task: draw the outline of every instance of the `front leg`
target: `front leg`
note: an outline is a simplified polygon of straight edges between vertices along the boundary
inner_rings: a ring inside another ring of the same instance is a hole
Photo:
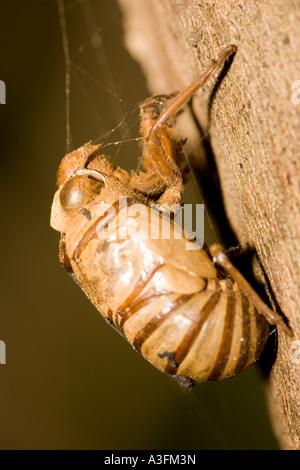
[[[173,122],[164,123],[158,128],[156,133],[152,135],[151,130],[161,115],[161,106],[168,100],[176,99],[178,93],[174,93],[169,95],[158,95],[147,99],[141,107],[141,131],[144,136],[143,157],[142,165],[146,169],[146,173],[134,176],[135,185],[141,188],[147,182],[151,184],[146,184],[145,190],[150,194],[154,192],[158,194],[159,190],[162,195],[158,202],[161,206],[163,204],[171,206],[175,204],[181,203],[183,187],[182,174],[185,164],[181,143],[172,127]],[[151,134],[151,140],[147,137]],[[168,188],[172,186],[171,192]]]
[[[151,140],[146,139],[144,146],[144,153],[146,157],[151,159],[152,167],[155,172],[163,182],[166,189],[158,201],[159,205],[166,205],[171,206],[175,204],[181,204],[182,200],[183,184],[183,178],[181,170],[176,162],[181,159],[183,159],[183,154],[180,142],[177,139],[174,130],[165,125],[163,125]]]
[[[150,195],[159,193],[164,196],[158,200],[159,204],[171,205],[181,203],[183,187],[182,174],[186,170],[184,156],[181,143],[172,127],[173,123],[169,121],[160,126],[156,133],[148,140],[148,136],[154,126],[161,115],[161,108],[164,103],[173,99],[179,94],[177,92],[169,95],[157,95],[149,98],[141,105],[141,132],[144,136],[143,156],[142,165],[146,172],[138,175],[134,175],[133,182],[136,187]],[[168,189],[171,184],[173,188],[170,192]],[[172,117],[175,117],[176,112]],[[173,190],[176,186],[176,191]]]
[[[182,200],[183,185],[182,174],[179,162],[183,160],[183,155],[180,141],[178,140],[170,122],[180,110],[185,103],[189,101],[196,91],[198,91],[212,74],[236,51],[236,46],[231,45],[223,49],[220,54],[217,62],[213,61],[203,74],[184,90],[173,97],[160,115],[156,118],[157,110],[153,105],[151,98],[147,100],[142,108],[142,132],[145,136],[144,147],[144,161],[148,168],[152,167],[166,184],[167,188],[165,192],[158,201],[160,205],[167,205],[180,204]],[[156,110],[152,114],[147,113],[148,107],[151,111]]]

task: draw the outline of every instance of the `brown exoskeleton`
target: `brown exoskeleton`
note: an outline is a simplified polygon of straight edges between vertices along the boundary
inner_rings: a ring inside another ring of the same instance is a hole
[[[155,96],[146,100],[141,107],[141,132],[143,136],[143,172],[131,174],[114,166],[101,153],[100,147],[88,144],[65,156],[60,165],[57,178],[58,186],[52,207],[51,226],[61,232],[60,259],[64,268],[74,276],[86,294],[106,319],[122,331],[134,348],[159,369],[175,377],[200,382],[228,378],[244,370],[258,359],[269,334],[269,323],[288,329],[280,316],[270,310],[231,263],[219,245],[213,245],[208,252],[204,249],[190,250],[185,246],[195,243],[183,237],[176,238],[174,234],[178,229],[173,226],[173,236],[164,240],[157,231],[156,237],[148,237],[150,206],[155,202],[164,207],[170,207],[182,203],[184,160],[181,145],[170,120],[212,74],[219,67],[236,51],[235,45],[222,49],[217,62],[213,62],[201,76],[182,92],[168,96]],[[138,203],[144,208],[139,217],[127,214],[127,207]],[[129,230],[120,238],[112,226]],[[222,276],[213,263],[221,265],[228,275]],[[126,197],[127,206],[122,204]]]

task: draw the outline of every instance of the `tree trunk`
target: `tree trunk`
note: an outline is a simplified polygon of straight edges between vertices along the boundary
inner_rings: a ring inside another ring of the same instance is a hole
[[[300,48],[300,2],[295,0],[272,0],[257,2],[250,0],[139,0],[119,0],[125,14],[126,43],[131,52],[144,68],[152,93],[166,93],[184,88],[203,71],[212,59],[216,59],[222,46],[235,44],[238,48],[232,64],[215,94],[210,111],[210,137],[220,178],[224,204],[229,221],[239,242],[248,244],[255,249],[266,277],[265,283],[292,328],[294,338],[290,339],[279,331],[277,358],[266,381],[268,401],[276,435],[283,449],[300,449],[300,374],[296,340],[300,339],[300,298],[299,294],[300,276],[300,142],[299,129],[300,107]],[[199,96],[195,104],[195,112],[202,127],[206,124],[205,107],[199,107]],[[215,76],[207,86],[211,92],[216,80]],[[255,273],[260,277],[257,265]]]

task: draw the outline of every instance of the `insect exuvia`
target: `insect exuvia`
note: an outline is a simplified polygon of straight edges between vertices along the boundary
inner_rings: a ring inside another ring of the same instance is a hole
[[[209,249],[185,250],[186,243],[195,243],[186,239],[141,237],[149,231],[147,217],[141,225],[139,236],[135,237],[132,230],[124,238],[119,238],[106,226],[113,221],[119,226],[137,223],[134,217],[125,217],[120,197],[126,197],[128,204],[139,203],[148,211],[154,202],[164,207],[182,203],[184,162],[181,144],[173,127],[173,119],[181,107],[236,50],[236,46],[228,46],[222,50],[217,61],[213,61],[203,74],[181,93],[150,97],[141,105],[141,131],[143,138],[143,172],[129,174],[120,168],[115,168],[101,152],[101,147],[88,144],[65,156],[60,165],[57,178],[58,189],[54,197],[51,215],[51,226],[61,232],[60,259],[64,268],[73,275],[88,297],[107,320],[121,330],[135,349],[160,370],[169,374],[183,383],[190,380],[200,382],[229,378],[246,369],[259,358],[269,334],[269,323],[289,331],[280,316],[267,307],[229,260],[220,245],[214,245]],[[214,265],[222,265],[222,271]],[[114,208],[111,213],[106,207]]]

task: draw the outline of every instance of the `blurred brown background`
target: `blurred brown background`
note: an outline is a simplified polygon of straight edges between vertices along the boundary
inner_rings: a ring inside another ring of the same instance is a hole
[[[5,81],[7,89],[7,104],[1,106],[1,285],[0,340],[6,341],[7,365],[0,365],[0,449],[276,449],[264,405],[258,368],[253,368],[228,382],[203,384],[192,393],[183,390],[170,379],[157,371],[141,357],[103,320],[78,287],[60,266],[58,259],[58,236],[48,225],[58,163],[66,151],[65,86],[65,68],[57,4],[55,0],[0,2],[0,79]],[[71,82],[71,130],[74,148],[92,139],[106,143],[138,136],[138,104],[148,95],[139,66],[132,60],[124,48],[122,40],[122,16],[115,1],[97,0],[70,1],[65,2],[71,58],[74,63]],[[137,143],[105,147],[105,153],[125,168],[135,167],[140,150]],[[127,113],[124,124],[111,135],[104,135],[116,127]],[[91,44],[91,38],[98,39],[95,50]]]

